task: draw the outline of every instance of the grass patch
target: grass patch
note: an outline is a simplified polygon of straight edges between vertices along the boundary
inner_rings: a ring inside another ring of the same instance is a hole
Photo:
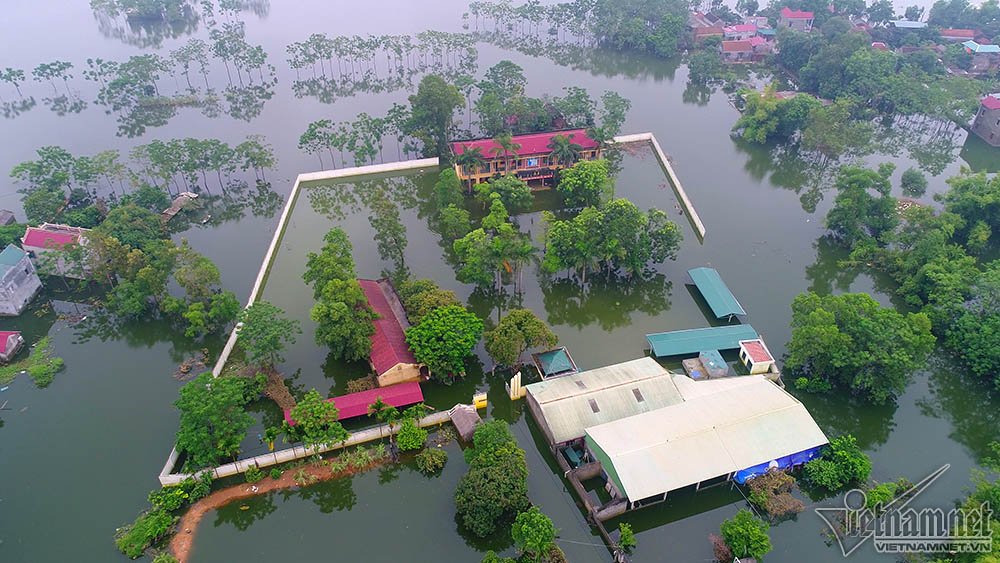
[[[0,367],[0,384],[8,384],[20,373],[26,371],[34,383],[40,388],[48,386],[53,380],[56,373],[65,366],[62,359],[51,354],[49,337],[44,337],[36,345],[27,358],[9,365]]]

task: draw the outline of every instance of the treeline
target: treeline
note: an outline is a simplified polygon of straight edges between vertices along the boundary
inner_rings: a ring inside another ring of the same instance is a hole
[[[10,176],[19,182],[24,210],[30,223],[59,221],[75,226],[93,228],[106,211],[106,204],[97,199],[100,189],[108,190],[113,204],[137,201],[154,212],[160,212],[170,203],[166,195],[188,191],[211,193],[207,173],[214,172],[223,191],[227,189],[226,180],[236,171],[253,170],[256,177],[263,178],[264,170],[276,164],[272,147],[261,136],[253,135],[234,147],[220,140],[187,138],[153,142],[135,147],[125,162],[118,150],[106,150],[91,156],[76,156],[59,146],[47,146],[36,150],[37,159],[20,163],[11,170]]]
[[[676,0],[575,0],[546,6],[534,1],[516,5],[509,1],[471,2],[468,11],[474,17],[477,30],[480,23],[492,22],[494,32],[512,32],[522,35],[539,35],[570,36],[583,43],[652,53],[661,56],[673,56],[686,42],[689,4]]]
[[[336,75],[340,76],[362,74],[372,70],[377,76],[379,66],[378,60],[385,58],[386,71],[398,73],[409,69],[433,67],[474,65],[478,55],[473,41],[465,34],[434,31],[424,31],[415,36],[403,35],[336,36],[331,38],[322,33],[314,33],[305,41],[293,43],[287,46],[288,62],[298,77],[300,69],[311,68],[315,77],[317,64],[322,77]]]
[[[896,292],[909,306],[917,308],[929,318],[932,330],[940,342],[974,374],[1000,384],[1000,264],[993,258],[999,245],[995,233],[1000,232],[1000,176],[966,174],[949,179],[950,189],[938,197],[944,208],[940,211],[916,204],[898,214],[895,199],[889,193],[887,176],[892,167],[883,167],[881,174],[849,167],[842,171],[837,183],[838,196],[834,207],[827,216],[827,225],[834,240],[851,250],[851,265],[870,264],[890,275],[897,284]]]

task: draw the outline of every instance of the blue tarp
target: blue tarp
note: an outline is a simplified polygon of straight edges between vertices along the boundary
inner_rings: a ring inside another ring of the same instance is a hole
[[[781,469],[787,469],[796,465],[803,464],[819,456],[825,445],[819,446],[800,452],[738,471],[733,479],[738,483],[743,484],[749,479],[766,473],[769,468],[774,467]]]

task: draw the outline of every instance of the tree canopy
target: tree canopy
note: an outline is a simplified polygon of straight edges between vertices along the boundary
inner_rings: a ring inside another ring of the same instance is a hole
[[[180,420],[177,435],[177,448],[187,457],[184,466],[186,471],[215,466],[221,458],[234,457],[239,453],[241,443],[254,420],[245,410],[246,404],[260,393],[260,382],[252,379],[233,376],[214,378],[209,371],[184,384],[175,405],[180,411]]]
[[[418,362],[425,364],[436,379],[447,382],[455,375],[465,375],[464,361],[479,341],[483,332],[483,322],[475,315],[459,305],[446,305],[432,310],[415,325],[406,330],[406,340]]]
[[[286,346],[295,342],[297,334],[301,334],[300,323],[296,320],[285,318],[284,311],[269,302],[263,301],[256,301],[241,313],[238,342],[251,363],[267,367],[283,361],[282,354]]]
[[[551,519],[543,513],[536,505],[517,515],[511,529],[511,534],[515,544],[522,552],[533,555],[537,563],[554,545],[557,531]]]
[[[290,435],[302,441],[306,447],[320,447],[344,441],[349,434],[338,421],[339,412],[332,402],[325,399],[313,388],[291,409],[290,416],[295,424],[285,429]]]
[[[461,524],[478,537],[485,537],[492,533],[502,524],[511,520],[519,513],[528,508],[527,483],[528,472],[524,451],[519,448],[505,421],[493,419],[477,426],[473,438],[473,447],[466,450],[465,457],[470,466],[468,471],[459,482],[455,495],[456,508]]]
[[[810,292],[797,296],[792,304],[792,337],[788,347],[787,368],[801,376],[795,386],[818,391],[828,391],[834,388],[844,388],[866,400],[877,404],[890,401],[904,390],[913,371],[923,366],[935,343],[929,317],[923,313],[902,314],[891,308],[882,307],[870,295],[859,293],[822,296]]]
[[[736,557],[749,557],[758,560],[773,549],[768,534],[768,524],[758,518],[750,511],[742,508],[736,515],[722,523],[720,530],[725,543]]]
[[[416,138],[422,143],[424,157],[438,156],[445,158],[449,156],[448,140],[452,129],[454,112],[458,108],[463,106],[465,102],[464,98],[455,86],[446,82],[441,76],[432,74],[424,77],[419,84],[416,94],[410,96],[411,116],[405,127],[407,133]]]
[[[494,329],[485,333],[485,348],[490,357],[498,364],[511,367],[514,371],[519,368],[522,355],[527,349],[538,347],[553,347],[559,340],[545,322],[537,317],[530,309],[515,309],[508,312],[500,321]]]
[[[560,171],[556,189],[570,207],[598,206],[606,195],[610,193],[611,187],[610,169],[607,161],[603,159],[589,161],[587,160],[577,162],[570,167]]]

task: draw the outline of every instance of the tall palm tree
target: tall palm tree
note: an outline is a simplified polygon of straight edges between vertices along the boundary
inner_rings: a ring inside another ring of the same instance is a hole
[[[568,136],[560,134],[554,136],[550,141],[548,148],[552,149],[551,157],[555,159],[555,162],[566,166],[570,166],[578,160],[583,147],[576,143],[572,142],[573,133]]]
[[[512,135],[508,133],[505,133],[494,138],[493,140],[498,146],[492,148],[491,151],[494,155],[503,155],[505,160],[505,176],[510,170],[510,155],[520,149],[521,145],[513,141]]]
[[[479,172],[486,161],[482,153],[482,149],[478,147],[470,148],[466,145],[462,145],[462,153],[456,157],[456,163],[467,171],[472,171],[468,180],[468,188],[471,193],[472,187],[472,181],[471,174]]]

